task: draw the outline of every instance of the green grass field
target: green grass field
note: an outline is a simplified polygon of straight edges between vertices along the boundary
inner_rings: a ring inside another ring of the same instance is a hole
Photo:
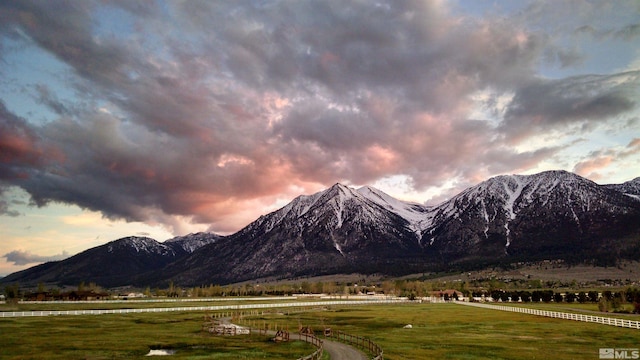
[[[243,321],[258,325],[266,323],[297,329],[299,323],[320,330],[324,325],[356,335],[368,337],[383,347],[386,359],[597,359],[599,348],[640,348],[640,331],[609,326],[563,320],[449,304],[405,304],[338,308],[293,314],[277,314],[248,318]],[[119,359],[140,358],[152,348],[161,348],[178,350],[170,359],[293,359],[314,352],[311,345],[297,342],[274,344],[264,336],[215,337],[201,331],[204,314],[200,312],[185,313],[141,314],[0,319],[0,359]],[[405,324],[412,324],[413,329],[402,329]]]
[[[269,341],[269,336],[249,335],[230,337],[213,336],[200,330],[204,319],[203,313],[188,313],[139,314],[121,315],[79,316],[28,318],[0,318],[0,359],[122,359],[141,358],[152,349],[172,349],[177,351],[170,359],[294,359],[312,353],[316,348],[303,342],[276,343]]]
[[[467,307],[453,304],[425,304],[421,305],[378,306],[336,309],[332,311],[263,317],[255,321],[274,321],[284,326],[295,326],[299,323],[321,329],[323,324],[349,333],[368,337],[383,348],[386,359],[597,359],[599,348],[640,348],[640,331],[609,326],[548,318],[500,311]],[[405,324],[411,324],[413,329],[402,329]]]

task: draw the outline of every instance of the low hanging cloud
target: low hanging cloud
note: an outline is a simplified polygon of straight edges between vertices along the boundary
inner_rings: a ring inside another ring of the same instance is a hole
[[[46,256],[37,255],[27,251],[19,250],[15,250],[5,254],[1,256],[7,259],[6,261],[18,266],[39,263],[49,262],[62,260],[67,258],[71,255],[65,251],[58,255]]]
[[[499,173],[529,170],[564,149],[565,143],[520,150],[512,145],[525,143],[531,136],[577,124],[586,130],[613,121],[637,108],[638,71],[548,80],[537,75],[541,62],[568,68],[581,62],[583,54],[559,45],[553,32],[533,31],[525,25],[549,9],[529,7],[516,18],[493,17],[475,18],[454,13],[446,2],[350,1],[237,3],[233,2],[168,2],[165,9],[153,2],[101,1],[53,2],[10,0],[0,3],[0,41],[12,41],[47,53],[70,70],[54,84],[26,84],[24,91],[55,116],[45,122],[17,117],[0,102],[0,189],[16,185],[29,193],[35,205],[62,202],[101,212],[105,217],[165,224],[180,233],[180,219],[209,224],[214,231],[233,232],[259,215],[264,207],[305,192],[316,191],[337,181],[364,185],[389,176],[404,175],[415,189],[424,190],[455,178],[460,187]],[[510,93],[512,100],[491,119],[470,117],[477,105],[474,95],[489,90],[499,97]],[[116,29],[97,13],[116,9],[122,22]],[[59,86],[75,94],[73,99],[56,93]],[[630,26],[620,40],[632,39],[636,29]]]

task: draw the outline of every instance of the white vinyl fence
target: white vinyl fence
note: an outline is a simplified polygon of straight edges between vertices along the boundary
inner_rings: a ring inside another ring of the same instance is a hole
[[[514,306],[495,305],[482,303],[470,302],[454,302],[458,304],[490,309],[506,311],[529,314],[554,318],[594,323],[636,329],[640,329],[640,321],[627,320],[623,319],[597,316],[582,314],[551,311]]]
[[[78,315],[128,314],[133,313],[152,313],[175,312],[202,311],[238,310],[253,309],[279,308],[294,307],[305,307],[338,305],[342,306],[355,305],[373,305],[408,302],[407,300],[395,299],[384,299],[386,300],[332,301],[298,302],[294,303],[245,304],[243,305],[228,305],[185,307],[157,308],[123,309],[80,310],[48,311],[30,311],[0,312],[0,318],[7,317],[30,317],[53,316]]]
[[[93,304],[116,303],[165,303],[169,302],[174,303],[187,302],[203,302],[214,301],[218,302],[229,301],[269,301],[292,300],[296,300],[297,296],[277,296],[273,297],[228,297],[206,298],[145,298],[114,299],[102,300],[55,300],[33,301],[18,301],[19,304],[85,304],[89,303]]]

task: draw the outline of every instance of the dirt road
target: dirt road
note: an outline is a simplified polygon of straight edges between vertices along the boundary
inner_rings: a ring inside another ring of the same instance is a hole
[[[324,349],[330,356],[331,360],[368,360],[368,358],[365,354],[354,347],[340,342],[332,341],[327,340],[323,339]],[[227,324],[231,324],[231,318],[226,317],[219,319],[221,323]],[[273,336],[277,335],[275,331],[270,330],[266,333]]]
[[[365,354],[353,347],[339,342],[324,340],[324,351],[330,355],[331,360],[366,360],[369,358]]]

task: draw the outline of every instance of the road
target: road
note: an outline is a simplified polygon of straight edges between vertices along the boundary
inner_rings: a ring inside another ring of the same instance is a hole
[[[324,340],[324,351],[330,355],[331,360],[366,360],[369,358],[365,354],[353,347],[339,342]]]
[[[331,360],[368,360],[368,358],[365,354],[354,347],[340,342],[332,341],[323,339],[323,347],[324,351],[330,355]],[[222,323],[231,324],[231,318],[225,316],[224,318],[217,319]],[[266,333],[274,337],[276,335],[276,331],[271,330]]]

